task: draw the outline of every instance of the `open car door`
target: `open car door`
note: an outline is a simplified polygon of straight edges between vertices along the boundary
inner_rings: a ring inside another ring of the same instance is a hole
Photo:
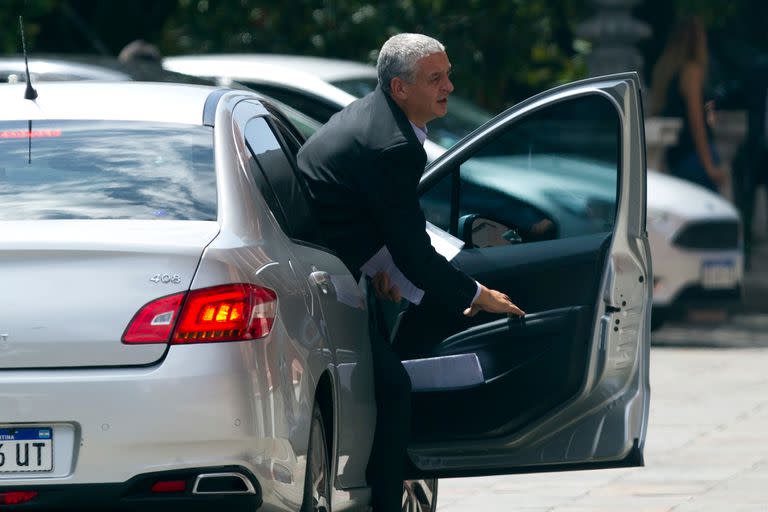
[[[507,293],[527,314],[522,320],[481,313],[473,318],[448,318],[444,311],[426,301],[402,315],[394,343],[413,375],[413,440],[409,450],[411,462],[408,479],[642,465],[649,404],[649,333],[652,277],[650,252],[645,227],[646,190],[644,130],[639,79],[633,72],[575,82],[538,95],[511,108],[464,139],[429,167],[420,185],[422,207],[429,221],[467,243],[452,262],[484,285]]]

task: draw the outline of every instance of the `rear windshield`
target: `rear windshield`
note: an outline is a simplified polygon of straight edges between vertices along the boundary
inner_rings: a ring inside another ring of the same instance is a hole
[[[0,220],[79,219],[152,219],[175,220],[216,220],[217,209],[212,127],[166,123],[127,121],[50,120],[44,121],[0,121]]]

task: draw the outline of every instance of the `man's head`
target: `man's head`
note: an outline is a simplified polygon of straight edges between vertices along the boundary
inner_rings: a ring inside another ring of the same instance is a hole
[[[447,113],[447,98],[454,89],[449,77],[451,66],[443,45],[433,38],[420,34],[403,33],[392,37],[382,46],[377,63],[377,70],[379,85],[399,105],[411,122],[422,127],[428,122],[437,117],[441,117]]]

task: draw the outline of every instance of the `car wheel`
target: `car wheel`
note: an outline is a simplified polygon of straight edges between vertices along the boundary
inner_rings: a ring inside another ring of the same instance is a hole
[[[303,504],[301,510],[303,512],[330,512],[330,485],[329,470],[330,466],[327,448],[325,426],[322,413],[317,403],[314,404],[307,457]]]
[[[438,483],[437,479],[422,479],[420,480],[408,480],[404,481],[402,504],[402,512],[435,512],[437,503],[437,499]]]

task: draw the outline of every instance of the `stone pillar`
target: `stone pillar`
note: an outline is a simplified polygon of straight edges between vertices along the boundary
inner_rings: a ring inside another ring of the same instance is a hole
[[[643,59],[639,52],[634,46],[637,42],[650,36],[652,31],[647,24],[632,17],[631,9],[642,0],[589,0],[596,7],[596,14],[591,18],[581,23],[576,30],[577,35],[592,42],[592,50],[587,60],[589,76],[596,76],[627,71],[636,71],[640,73],[642,81],[646,82],[643,73]]]
[[[587,58],[589,76],[595,76],[628,71],[636,71],[640,74],[641,82],[647,83],[642,56],[635,46],[637,42],[650,36],[652,31],[647,24],[632,17],[631,10],[642,0],[589,0],[595,6],[595,15],[578,25],[576,31],[578,36],[588,40],[592,43],[592,49]],[[663,158],[667,147],[676,144],[682,120],[670,118],[646,118],[646,149],[648,169],[663,171],[665,166]],[[647,100],[647,87],[643,86],[644,100]]]

